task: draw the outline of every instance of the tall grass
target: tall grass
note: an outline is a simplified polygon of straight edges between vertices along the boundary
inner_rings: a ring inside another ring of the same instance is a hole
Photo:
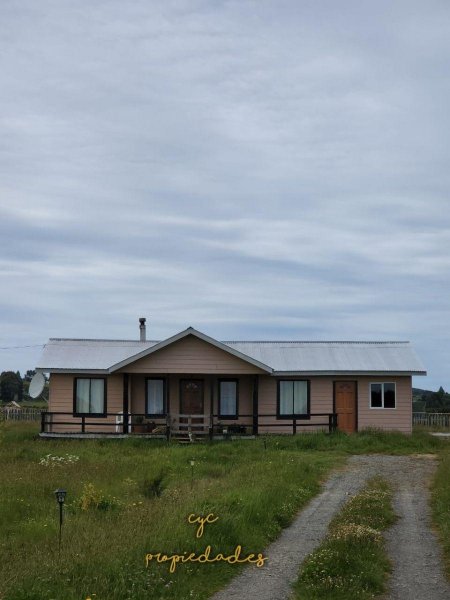
[[[349,453],[376,452],[404,453],[434,451],[442,445],[442,441],[425,434],[411,436],[366,432],[351,436],[318,434],[182,446],[161,441],[130,438],[122,440],[41,440],[36,437],[36,424],[5,424],[0,431],[0,560],[3,575],[0,579],[0,599],[5,600],[84,600],[89,595],[96,600],[205,599],[237,574],[238,567],[221,563],[209,565],[184,564],[170,575],[167,565],[145,564],[145,553],[162,551],[167,553],[200,552],[210,543],[214,551],[229,553],[239,544],[243,546],[243,553],[260,552],[289,524],[296,512],[316,494],[331,468],[341,464]],[[58,509],[53,492],[59,486],[67,489],[67,506],[60,557],[58,553]],[[195,528],[186,521],[190,513],[205,515],[211,512],[220,518],[217,522],[206,526],[203,538],[195,539]],[[42,460],[48,454],[63,458],[59,460]],[[79,459],[65,460],[66,455],[75,456]]]
[[[37,440],[31,427],[7,425],[0,449],[0,558],[3,574],[0,584],[0,597],[5,600],[46,599],[82,600],[89,595],[96,600],[122,600],[207,598],[237,573],[238,567],[221,563],[209,565],[182,564],[170,575],[167,565],[145,564],[145,553],[162,551],[168,553],[201,552],[209,543],[215,552],[231,553],[238,544],[243,545],[243,553],[260,552],[291,520],[297,511],[318,491],[320,482],[331,468],[342,461],[342,457],[322,452],[304,453],[272,444],[265,450],[261,440],[225,442],[185,447],[152,440]],[[58,557],[58,508],[53,492],[59,486],[67,489],[67,504],[61,553]],[[220,518],[217,522],[206,526],[202,539],[195,538],[195,527],[186,521],[189,514],[205,515],[211,512]],[[63,458],[57,461],[41,460],[49,454]]]

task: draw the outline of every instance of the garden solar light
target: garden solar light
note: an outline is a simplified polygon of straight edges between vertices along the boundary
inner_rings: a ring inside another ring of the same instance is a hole
[[[59,505],[59,553],[60,555],[61,547],[62,528],[63,520],[63,505],[65,501],[67,491],[61,488],[59,488],[54,492],[57,501]]]
[[[67,493],[66,490],[62,489],[63,488],[59,488],[54,492],[58,503],[61,505],[65,502],[65,498]]]

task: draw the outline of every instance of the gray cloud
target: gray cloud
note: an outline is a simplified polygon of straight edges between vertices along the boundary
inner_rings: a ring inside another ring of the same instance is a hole
[[[448,115],[450,10],[447,2],[321,2],[214,2],[210,1],[62,2],[3,2],[0,12],[2,86],[0,92],[0,347],[44,343],[49,336],[136,337],[138,315],[150,316],[152,336],[159,339],[191,324],[218,338],[412,339],[430,372],[428,380],[418,379],[417,384],[449,387],[449,296],[450,244]],[[0,368],[27,369],[35,364],[38,348],[0,351]]]

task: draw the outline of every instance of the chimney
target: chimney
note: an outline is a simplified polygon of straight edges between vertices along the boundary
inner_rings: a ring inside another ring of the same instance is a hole
[[[141,342],[145,342],[146,340],[146,318],[139,318],[140,326],[139,324],[140,334],[140,340]]]

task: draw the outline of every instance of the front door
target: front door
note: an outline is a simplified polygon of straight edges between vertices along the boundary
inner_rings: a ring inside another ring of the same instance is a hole
[[[204,410],[204,401],[203,380],[193,379],[184,379],[180,381],[180,415],[185,415],[179,417],[180,429],[186,430],[190,430],[194,432],[202,431],[204,418],[203,414]],[[191,417],[191,415],[202,415],[198,417]]]
[[[180,381],[180,413],[186,415],[203,414],[204,406],[203,380],[193,379],[185,379]]]
[[[356,429],[356,381],[336,381],[334,389],[335,397],[335,411],[338,416],[338,429],[347,433],[353,433]]]

